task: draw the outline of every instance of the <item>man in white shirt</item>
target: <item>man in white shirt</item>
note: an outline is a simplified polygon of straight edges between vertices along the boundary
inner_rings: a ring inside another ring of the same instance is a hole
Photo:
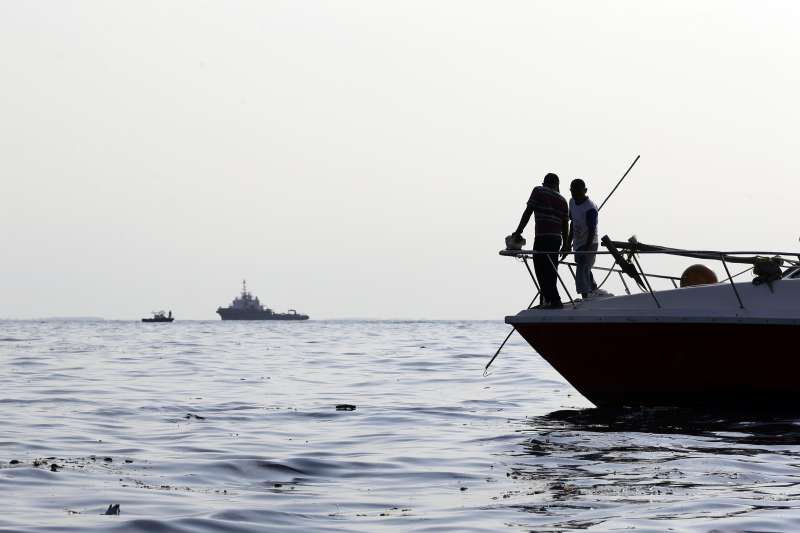
[[[569,217],[570,221],[569,240],[572,244],[573,251],[580,252],[596,252],[598,248],[598,208],[588,197],[585,182],[581,179],[574,179],[570,185],[570,192],[572,197],[569,202]],[[591,296],[593,292],[598,290],[592,274],[592,268],[595,262],[595,253],[579,253],[575,255],[576,271],[576,290],[584,299]]]

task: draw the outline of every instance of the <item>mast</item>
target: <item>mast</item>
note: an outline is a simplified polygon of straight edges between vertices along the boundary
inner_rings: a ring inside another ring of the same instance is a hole
[[[246,281],[247,280],[243,279],[242,286],[242,295],[244,296],[246,293]]]

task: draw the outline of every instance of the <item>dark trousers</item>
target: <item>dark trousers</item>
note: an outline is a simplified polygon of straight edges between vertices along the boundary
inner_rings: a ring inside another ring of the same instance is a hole
[[[561,301],[557,288],[557,277],[556,270],[559,258],[559,253],[561,246],[561,238],[554,236],[536,236],[534,242],[533,251],[550,252],[546,254],[534,254],[533,259],[535,273],[540,286],[542,300],[547,303],[560,303]]]

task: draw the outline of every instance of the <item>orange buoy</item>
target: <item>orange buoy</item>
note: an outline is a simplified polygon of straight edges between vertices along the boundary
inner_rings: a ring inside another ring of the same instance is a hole
[[[696,264],[688,267],[683,273],[680,280],[680,286],[685,287],[717,283],[718,279],[715,273],[709,268],[701,264]]]

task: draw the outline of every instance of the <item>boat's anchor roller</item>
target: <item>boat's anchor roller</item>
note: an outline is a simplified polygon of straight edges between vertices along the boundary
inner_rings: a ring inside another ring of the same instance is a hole
[[[755,276],[753,280],[753,284],[758,285],[766,283],[770,290],[770,292],[774,292],[772,285],[773,282],[779,280],[783,275],[781,267],[783,261],[780,257],[776,256],[771,258],[765,257],[756,257],[753,266],[753,272]]]
[[[631,277],[644,292],[648,290],[644,284],[635,266],[631,263],[630,258],[635,252],[635,248],[633,245],[630,251],[629,258],[626,260],[622,254],[615,245],[607,235],[602,237],[601,242],[602,244],[610,253],[624,273]]]

